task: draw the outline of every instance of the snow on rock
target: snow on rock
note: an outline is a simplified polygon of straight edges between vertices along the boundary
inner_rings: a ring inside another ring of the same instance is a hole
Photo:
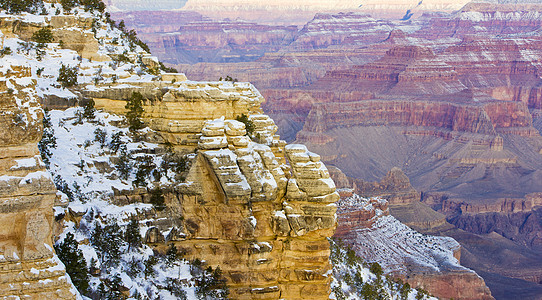
[[[367,199],[354,195],[338,202],[339,223],[346,224],[349,214],[363,215],[367,220],[354,224],[348,223],[349,229],[338,228],[339,236],[350,244],[357,254],[363,257],[369,262],[378,262],[387,273],[407,274],[412,267],[423,269],[427,272],[439,272],[446,269],[469,270],[460,265],[454,254],[460,247],[459,243],[450,237],[430,236],[419,233],[406,226],[389,214],[386,201],[382,199]],[[367,214],[359,214],[358,211],[365,211]]]
[[[436,299],[438,298],[428,296],[424,291],[410,288],[410,286],[394,281],[390,278],[383,275],[378,264],[369,264],[346,245],[341,242],[331,240],[331,252],[330,259],[333,263],[332,278],[332,293],[329,299],[347,299],[351,300],[364,299],[391,299],[395,300],[404,299],[412,300],[417,299]]]

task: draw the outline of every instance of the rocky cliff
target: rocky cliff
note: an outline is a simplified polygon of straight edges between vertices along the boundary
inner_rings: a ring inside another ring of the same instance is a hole
[[[41,138],[43,113],[35,91],[36,81],[31,78],[32,72],[31,67],[4,56],[0,60],[0,125],[0,201],[0,297],[4,298],[53,299],[75,299],[78,294],[65,272],[64,266],[55,255],[52,246],[53,206],[57,198],[55,186],[41,159],[37,144]],[[4,46],[2,41],[0,48]]]
[[[302,299],[307,292],[318,298],[327,298],[329,294],[329,244],[326,238],[332,235],[336,224],[334,203],[338,198],[334,184],[318,155],[308,152],[303,145],[287,145],[274,134],[278,128],[269,117],[260,114],[261,95],[250,85],[242,83],[211,83],[181,82],[175,84],[157,101],[147,103],[143,117],[160,137],[159,141],[191,152],[197,149],[195,158],[186,178],[186,183],[178,184],[170,196],[177,201],[167,205],[180,214],[182,221],[176,224],[180,238],[167,239],[193,258],[204,258],[211,266],[219,266],[228,280],[232,297],[247,299],[272,299],[277,298]],[[90,91],[97,107],[113,112],[123,111],[126,102],[120,99],[139,88],[120,88],[113,94],[110,89]],[[260,144],[253,142],[246,134],[245,124],[231,119],[246,113],[254,124],[254,134]],[[173,222],[163,222],[159,229],[166,231]],[[157,247],[165,247],[157,241],[150,243]],[[291,167],[284,165],[287,160]]]
[[[338,203],[338,218],[339,224],[335,237],[340,238],[347,244],[351,245],[356,253],[371,262],[378,262],[386,273],[405,280],[413,287],[421,287],[438,298],[470,299],[493,299],[482,278],[472,271],[459,265],[460,253],[460,245],[451,238],[422,235],[405,226],[390,215],[387,202],[381,199],[367,199],[354,195],[351,197],[343,199]]]
[[[182,23],[165,37],[159,34],[144,33],[140,35],[154,48],[153,54],[158,55],[168,62],[174,64],[205,62],[238,62],[253,61],[270,51],[274,52],[292,41],[294,35],[297,30],[296,26],[273,26],[241,21],[234,21],[228,20],[219,22],[210,20]],[[179,49],[179,45],[183,45],[183,50]],[[228,76],[224,73],[223,77]]]
[[[392,168],[380,182],[368,182],[358,179],[352,179],[352,187],[356,194],[369,198],[372,197],[379,197],[387,200],[390,205],[397,205],[408,204],[420,201],[420,193],[413,188],[408,178],[400,168]]]
[[[536,234],[519,237],[515,233],[522,231],[521,220],[538,217],[529,195],[540,193],[541,138],[538,132],[541,128],[540,56],[540,5],[481,3],[471,3],[461,9],[453,6],[466,3],[439,1],[391,1],[386,7],[376,1],[365,1],[352,13],[324,12],[315,16],[297,18],[298,32],[290,43],[249,63],[202,63],[176,66],[194,78],[217,79],[216,74],[227,74],[235,78],[253,81],[267,101],[262,107],[277,122],[282,139],[308,144],[309,149],[322,155],[322,159],[339,167],[348,176],[366,182],[379,182],[394,167],[400,167],[410,179],[411,185],[421,193],[423,202],[441,213],[436,214],[423,211],[432,221],[424,224],[423,218],[404,216],[422,208],[408,205],[394,212],[430,231],[447,218],[462,228],[481,234],[475,237],[464,234],[455,234],[472,255],[467,262],[492,281],[491,287],[514,286],[519,282],[514,279],[503,285],[500,277],[483,266],[504,264],[504,260],[487,261],[481,246],[471,241],[493,242],[502,246],[499,251],[535,257],[526,264],[508,264],[497,272],[520,279],[522,270],[531,278],[538,278],[525,265],[536,265],[537,254],[533,254],[527,243]],[[272,21],[257,8],[252,7],[251,20],[262,18],[258,23],[288,25],[289,17]],[[497,238],[484,236],[493,229],[517,242],[516,247],[510,247],[501,235]],[[240,9],[230,7],[214,11],[215,20],[223,12],[240,15]],[[403,21],[384,20],[378,17],[379,13],[387,14]],[[532,295],[515,288],[513,296]],[[430,7],[438,7],[450,13],[435,13]],[[527,226],[524,233],[531,229],[537,232],[536,226]],[[498,296],[512,294],[501,289]],[[199,12],[212,10],[209,5]]]

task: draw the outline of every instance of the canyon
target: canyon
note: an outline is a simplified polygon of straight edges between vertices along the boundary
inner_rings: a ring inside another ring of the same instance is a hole
[[[384,196],[390,200],[390,213],[421,232],[452,236],[462,244],[464,257],[461,262],[481,274],[497,299],[510,299],[512,294],[498,286],[509,283],[514,293],[535,300],[542,292],[540,281],[540,205],[542,157],[540,72],[542,57],[540,38],[542,7],[538,4],[457,3],[452,7],[443,2],[411,6],[406,0],[383,8],[368,2],[360,8],[314,13],[305,20],[292,21],[285,14],[283,21],[260,17],[244,18],[239,9],[230,9],[240,18],[233,21],[210,7],[188,5],[167,17],[174,21],[182,14],[194,14],[196,21],[183,20],[193,24],[164,29],[154,23],[160,22],[157,14],[130,24],[131,28],[142,30],[143,38],[159,51],[171,46],[167,55],[161,54],[165,62],[183,72],[190,78],[201,80],[230,76],[235,79],[253,82],[265,98],[262,108],[277,123],[282,139],[307,145],[310,150],[320,154],[323,161],[342,170],[342,181],[362,196]],[[197,48],[204,49],[197,61],[186,59],[185,53]],[[276,26],[274,31],[252,36],[261,30],[255,25]],[[113,18],[129,20],[137,13],[118,12]],[[403,178],[395,168],[399,168],[408,181],[402,180],[390,184],[390,169],[396,178]],[[247,57],[246,45],[260,54]],[[217,43],[226,38],[236,42],[226,46]],[[191,41],[190,45],[172,42],[172,35],[178,41]],[[487,257],[484,251],[493,251],[495,258]],[[229,26],[239,26],[239,31],[231,32]],[[510,253],[514,259],[505,259],[504,253]],[[207,45],[206,36],[215,38]]]
[[[147,296],[151,298],[196,297],[247,299],[305,299],[308,293],[315,299],[330,299],[332,272],[329,240],[336,228],[336,205],[339,195],[327,169],[319,156],[300,144],[288,144],[276,134],[278,128],[260,107],[264,98],[252,84],[220,81],[190,82],[183,73],[165,73],[157,58],[144,50],[136,39],[95,10],[79,7],[67,9],[55,1],[42,3],[42,15],[0,13],[0,62],[1,154],[0,267],[0,296],[7,298],[52,299],[81,299],[81,295],[94,298]],[[136,244],[127,245],[127,220],[133,221]],[[38,34],[46,35],[46,42],[33,43]],[[136,171],[146,164],[155,171]]]

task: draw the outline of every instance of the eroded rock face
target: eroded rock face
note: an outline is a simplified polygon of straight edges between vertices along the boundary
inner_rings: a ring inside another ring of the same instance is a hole
[[[480,222],[490,221],[489,217],[500,210],[507,211],[494,217],[500,220],[512,212],[533,215],[528,195],[541,191],[541,139],[537,130],[541,128],[540,58],[542,54],[540,43],[541,8],[539,4],[508,4],[472,3],[451,14],[428,12],[416,19],[426,7],[442,7],[444,3],[463,6],[464,2],[434,1],[394,1],[384,8],[379,1],[365,1],[361,9],[372,14],[372,18],[359,14],[322,14],[308,19],[298,28],[304,28],[291,44],[274,53],[268,53],[255,62],[232,64],[199,63],[177,66],[195,79],[214,79],[223,74],[254,82],[268,101],[262,107],[279,125],[282,138],[302,143],[322,155],[322,159],[339,167],[349,176],[372,182],[381,180],[392,167],[400,167],[410,178],[412,185],[423,194],[424,202],[451,217],[459,210],[465,213],[465,228],[489,228],[473,220],[473,215],[481,213]],[[395,12],[395,19],[414,13],[410,22],[393,23],[375,18],[377,14]],[[431,227],[436,223],[422,224],[415,220],[420,225]],[[484,251],[475,252],[485,259]],[[484,265],[496,264],[484,260]],[[434,219],[441,223],[441,215]],[[519,229],[511,225],[511,231]],[[353,29],[346,34],[344,29]]]
[[[426,289],[430,294],[439,298],[470,299],[493,299],[483,279],[474,272],[460,265],[460,245],[452,238],[423,235],[409,228],[390,215],[387,201],[378,198],[366,199],[356,195],[339,200],[338,205],[338,226],[335,236],[351,246],[357,253],[369,262],[378,262],[383,268],[384,272],[408,282],[411,286]]]
[[[65,272],[64,266],[55,255],[52,246],[53,207],[56,197],[56,188],[40,157],[37,142],[41,139],[43,114],[35,92],[35,83],[30,77],[30,67],[13,64],[9,61],[0,58],[0,141],[0,269],[2,274],[0,278],[0,298],[8,297],[26,297],[30,299],[76,299],[76,292]]]
[[[253,86],[242,83],[180,82],[166,88],[161,99],[146,103],[143,118],[158,134],[158,140],[171,142],[177,149],[196,153],[185,181],[177,185],[168,194],[168,207],[179,217],[158,224],[149,231],[146,238],[147,242],[159,249],[172,242],[192,259],[204,259],[209,265],[221,268],[230,286],[230,297],[237,299],[304,299],[310,294],[312,299],[328,299],[330,292],[329,238],[333,235],[336,226],[334,202],[340,198],[327,169],[316,154],[309,152],[304,145],[288,145],[276,135],[277,127],[272,119],[262,114],[259,105],[263,99]],[[90,92],[97,106],[113,112],[124,112],[124,95],[130,95],[134,88],[123,91],[114,92],[107,90]],[[253,125],[252,139],[247,134],[246,125],[233,119],[244,113]],[[179,232],[162,239],[160,232],[168,231],[174,225]],[[143,86],[140,91],[152,91]]]
[[[419,201],[420,199],[420,193],[415,190],[410,183],[410,181],[401,169],[395,167],[379,182],[367,182],[360,180],[353,179],[355,193],[364,197],[375,197],[377,196],[385,199],[392,205],[396,205],[407,204]]]

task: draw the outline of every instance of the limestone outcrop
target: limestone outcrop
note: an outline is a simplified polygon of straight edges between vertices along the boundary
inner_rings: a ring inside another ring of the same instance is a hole
[[[145,101],[143,118],[156,133],[156,140],[162,143],[170,142],[177,150],[196,153],[184,182],[175,185],[166,198],[168,209],[177,213],[177,218],[164,222],[158,222],[147,234],[147,241],[158,250],[173,242],[189,258],[204,259],[209,265],[221,268],[228,282],[232,299],[304,299],[308,293],[314,299],[327,299],[330,292],[329,238],[333,235],[336,225],[334,204],[339,198],[335,185],[319,156],[310,152],[302,145],[288,145],[275,134],[278,128],[269,116],[261,114],[260,104],[263,98],[253,86],[245,83],[205,82],[180,82],[169,85],[162,82],[161,98]],[[124,113],[125,98],[134,91],[142,91],[144,96],[151,97],[154,83],[148,85],[120,86],[116,89],[93,90],[86,95],[93,98],[97,107],[113,112]],[[254,129],[248,137],[245,124],[234,119],[245,114]],[[168,231],[174,225],[178,233],[163,240],[160,233]]]
[[[0,82],[2,115],[0,196],[4,202],[0,215],[0,224],[6,224],[0,231],[0,296],[29,295],[34,298],[69,299],[76,297],[62,264],[57,262],[52,247],[53,203],[57,197],[55,187],[40,158],[36,144],[42,135],[42,113],[36,91],[48,95],[59,94],[56,102],[44,99],[45,106],[66,107],[76,98],[82,103],[93,99],[96,107],[112,113],[125,114],[127,101],[138,91],[144,98],[141,119],[149,128],[139,132],[136,138],[169,147],[181,154],[191,153],[190,166],[185,179],[163,187],[166,200],[166,218],[150,219],[144,241],[159,253],[173,243],[190,259],[201,259],[214,268],[220,266],[233,299],[305,299],[308,294],[314,299],[329,299],[331,272],[329,239],[336,228],[335,203],[339,197],[329,173],[318,155],[310,152],[303,145],[287,145],[276,133],[278,128],[270,117],[264,114],[260,106],[264,99],[255,87],[248,83],[228,82],[189,82],[184,74],[161,73],[159,61],[136,45],[122,40],[125,36],[92,13],[81,13],[77,16],[62,13],[40,17],[36,24],[15,18],[0,18],[0,28],[11,28],[16,20],[28,27],[9,32],[11,38],[29,40],[33,32],[49,24],[55,40],[63,40],[62,47],[55,43],[46,45],[46,56],[56,62],[76,66],[78,84],[67,89],[58,85],[56,65],[46,67],[45,74],[32,76],[36,71],[26,67],[2,65],[0,69],[8,79]],[[148,190],[138,188],[128,191],[112,189],[113,202],[121,198],[123,202],[148,201]],[[82,219],[68,212],[75,224]],[[136,151],[156,151],[142,147]],[[30,54],[23,59],[33,62]],[[236,120],[239,116],[247,125]],[[36,81],[43,84],[36,89]]]
[[[51,299],[76,299],[77,292],[65,272],[64,266],[55,255],[52,246],[53,205],[57,197],[54,184],[41,159],[37,144],[42,135],[42,122],[43,114],[35,90],[35,81],[30,78],[31,72],[29,67],[0,58],[0,210],[0,298]]]

